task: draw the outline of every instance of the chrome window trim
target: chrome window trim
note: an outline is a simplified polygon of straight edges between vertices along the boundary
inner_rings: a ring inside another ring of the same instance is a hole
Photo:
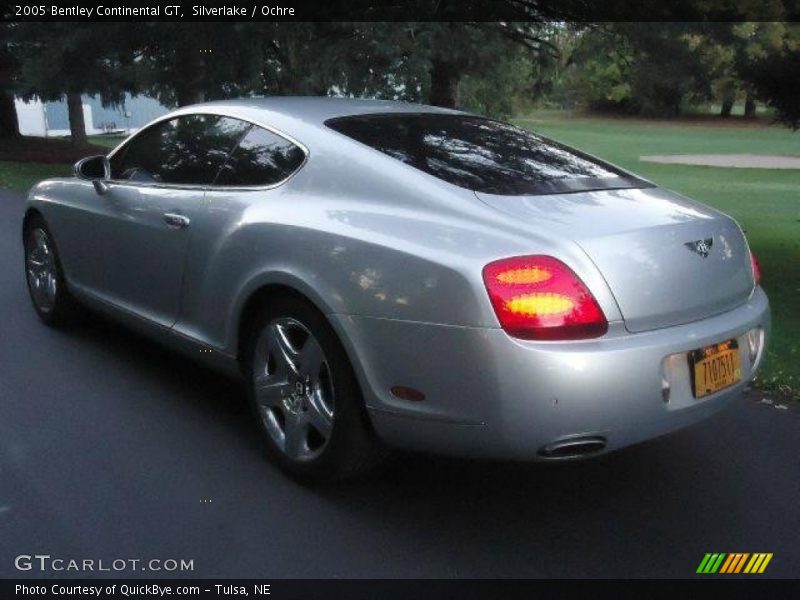
[[[310,156],[310,152],[306,145],[289,135],[271,126],[252,118],[235,115],[223,109],[205,108],[201,110],[173,112],[153,120],[144,127],[120,143],[106,155],[109,160],[124,147],[130,143],[146,130],[162,122],[186,116],[199,115],[211,115],[235,119],[266,130],[282,138],[300,148],[304,155],[303,161],[290,175],[276,183],[259,186],[223,186],[196,184],[180,184],[140,182],[131,182],[127,180],[108,179],[109,184],[131,187],[138,187],[162,189],[196,190],[209,191],[257,191],[274,189],[286,183],[305,167]],[[231,152],[236,149],[241,141],[240,139]]]

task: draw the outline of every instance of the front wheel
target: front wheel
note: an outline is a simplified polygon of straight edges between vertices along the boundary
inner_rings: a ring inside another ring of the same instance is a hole
[[[32,304],[39,317],[48,325],[62,324],[74,311],[74,303],[66,288],[63,272],[54,240],[43,219],[37,216],[32,218],[26,229],[24,238],[26,279]]]
[[[359,386],[345,352],[324,316],[312,306],[299,299],[286,297],[275,301],[265,308],[255,321],[247,355],[251,403],[257,416],[269,450],[280,466],[292,476],[310,482],[332,481],[351,478],[361,475],[375,466],[383,455],[383,449],[372,431],[364,408]]]

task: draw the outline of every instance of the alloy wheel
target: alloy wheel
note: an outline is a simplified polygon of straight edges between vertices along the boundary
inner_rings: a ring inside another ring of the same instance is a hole
[[[55,305],[58,282],[56,261],[52,244],[46,232],[42,228],[36,227],[32,232],[26,255],[26,272],[32,299],[39,310],[44,313],[52,311]]]
[[[329,442],[333,428],[334,414],[334,393],[329,366],[322,347],[307,327],[297,320],[285,317],[273,319],[262,332],[257,342],[253,358],[253,388],[258,410],[265,428],[275,444],[288,458],[298,461],[312,460],[321,454]]]

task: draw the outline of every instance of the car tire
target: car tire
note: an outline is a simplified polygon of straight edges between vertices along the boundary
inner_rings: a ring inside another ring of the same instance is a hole
[[[40,319],[49,326],[59,326],[71,320],[76,314],[77,305],[66,286],[63,269],[54,239],[43,218],[36,214],[28,220],[24,233],[25,269],[26,281],[33,306]]]
[[[262,309],[248,328],[250,333],[244,358],[249,399],[270,456],[285,472],[301,482],[315,484],[349,480],[362,476],[381,463],[387,452],[372,430],[357,379],[343,347],[324,315],[305,299],[292,295],[286,295],[275,299]]]

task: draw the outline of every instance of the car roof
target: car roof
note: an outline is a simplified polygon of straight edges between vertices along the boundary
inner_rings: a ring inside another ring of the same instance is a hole
[[[252,119],[260,116],[264,119],[298,120],[308,124],[322,125],[326,120],[338,117],[379,113],[459,113],[460,111],[415,103],[384,100],[328,97],[274,96],[272,97],[235,99],[210,102],[187,106],[176,112],[190,112],[208,109],[223,111],[229,115]]]

